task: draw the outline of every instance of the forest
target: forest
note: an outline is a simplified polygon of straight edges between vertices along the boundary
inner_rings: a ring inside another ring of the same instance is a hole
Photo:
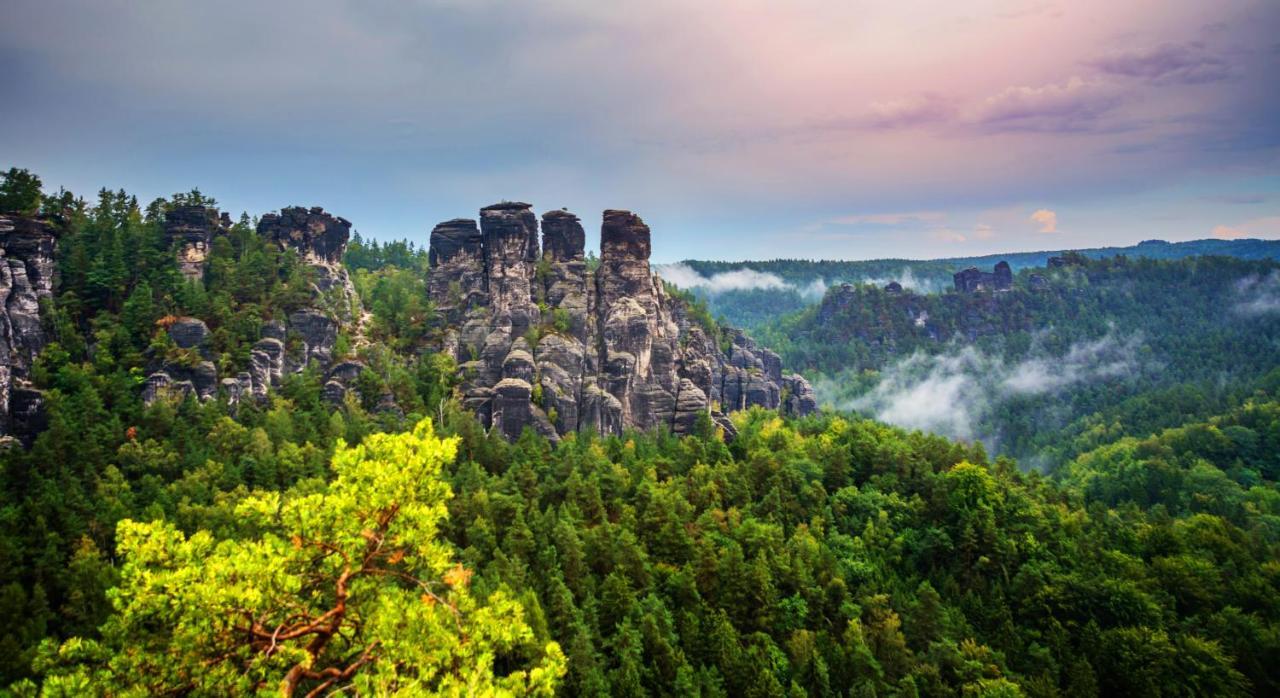
[[[967,434],[945,419],[932,423],[955,436],[983,439],[1004,453],[1054,466],[1123,435],[1146,435],[1233,409],[1261,391],[1274,391],[1280,377],[1280,314],[1273,309],[1280,296],[1280,263],[1218,256],[1163,260],[1119,256],[1018,272],[1011,291],[994,293],[895,293],[866,283],[834,288],[817,304],[780,318],[756,330],[756,335],[781,354],[785,363],[813,375],[826,403],[881,415],[889,408],[914,407],[908,393],[917,389],[926,397],[944,385],[959,384],[952,415],[963,414],[973,422]]]
[[[1170,261],[1192,257],[1222,256],[1248,260],[1280,259],[1280,242],[1260,239],[1219,240],[1211,239],[1175,242],[1151,239],[1132,246],[1014,253],[924,260],[904,259],[881,259],[852,261],[830,260],[780,259],[740,262],[686,260],[673,265],[700,278],[689,289],[707,302],[712,312],[735,326],[757,331],[783,315],[801,310],[819,301],[827,289],[845,284],[883,286],[895,282],[916,293],[937,293],[952,288],[952,274],[968,267],[986,269],[1003,260],[1015,271],[1047,267],[1049,258],[1072,252],[1093,260],[1123,257]],[[727,283],[735,274],[742,275],[737,283]]]
[[[796,369],[849,373],[844,390],[865,392],[897,358],[947,355],[957,333],[1004,365],[1069,354],[1072,346],[1118,336],[1134,371],[998,405],[984,420],[1005,427],[1008,450],[1052,453],[1053,468],[1032,468],[982,443],[896,427],[839,405],[797,420],[758,408],[733,414],[734,439],[704,418],[694,433],[572,434],[555,444],[528,430],[514,444],[485,431],[455,396],[456,366],[434,350],[426,252],[408,243],[351,240],[344,259],[368,318],[364,338],[340,337],[340,353],[361,359],[360,389],[332,406],[314,369],[288,376],[260,402],[174,396],[143,404],[144,368],[159,356],[190,360],[164,330],[164,318],[190,315],[207,321],[215,364],[242,369],[263,324],[308,302],[310,269],[293,253],[265,243],[245,215],[211,246],[203,281],[183,280],[161,227],[167,209],[213,199],[197,190],[142,204],[124,192],[102,190],[91,204],[67,192],[43,195],[37,178],[15,169],[0,188],[0,209],[40,215],[58,227],[60,286],[43,312],[51,339],[34,364],[31,379],[45,392],[47,428],[30,445],[0,454],[0,684],[15,695],[433,694],[635,696],[917,696],[1276,695],[1280,683],[1280,405],[1276,313],[1250,310],[1271,288],[1276,263],[1207,256],[1172,262],[1119,257],[1048,272],[1049,291],[1032,291],[1026,269],[1001,296],[893,295],[865,285],[830,291],[824,302],[756,333]],[[1050,423],[1039,409],[1052,401],[1069,406]],[[379,410],[376,397],[390,393],[402,410]],[[922,310],[938,332],[917,331]]]

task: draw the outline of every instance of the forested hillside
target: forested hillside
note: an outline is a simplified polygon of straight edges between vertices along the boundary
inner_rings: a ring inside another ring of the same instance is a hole
[[[688,260],[672,266],[681,267],[672,276],[707,301],[712,312],[737,326],[755,330],[785,313],[797,311],[819,301],[828,288],[846,283],[883,286],[895,281],[914,293],[940,292],[952,287],[952,274],[970,267],[988,269],[998,262],[1006,261],[1014,271],[1047,266],[1049,258],[1066,254],[1063,250],[923,260],[907,259],[884,259],[856,261],[785,259],[739,262]],[[1280,260],[1280,241],[1252,239],[1232,240],[1206,239],[1172,243],[1160,240],[1148,240],[1134,246],[1094,248],[1073,251],[1091,259],[1103,259],[1121,256],[1132,259],[1173,260],[1204,256],[1225,256],[1248,260]]]
[[[798,419],[757,407],[714,421],[708,408],[682,437],[663,429],[603,436],[585,430],[550,439],[527,427],[514,443],[481,425],[459,398],[457,365],[433,345],[439,321],[428,292],[429,254],[408,244],[353,240],[343,255],[358,309],[324,348],[347,375],[335,401],[333,372],[301,362],[260,393],[233,393],[239,374],[258,370],[264,333],[282,323],[286,358],[315,351],[294,317],[315,315],[329,297],[313,256],[267,239],[247,215],[213,239],[199,275],[184,276],[184,242],[166,237],[166,212],[216,203],[195,191],[141,205],[125,193],[103,191],[92,206],[69,194],[37,195],[22,212],[57,230],[59,283],[38,311],[47,339],[29,371],[30,388],[42,395],[44,430],[0,452],[0,681],[17,695],[487,694],[772,696],[913,695],[1268,695],[1280,691],[1280,607],[1279,374],[1264,375],[1275,358],[1274,263],[1208,258],[1178,262],[1114,260],[1055,270],[1046,290],[1031,291],[1026,271],[1010,293],[923,297],[858,286],[832,291],[824,308],[789,320],[768,337],[793,359],[876,369],[905,353],[945,357],[958,331],[1013,385],[1033,385],[1039,360],[1075,356],[1071,400],[1096,409],[1053,437],[1036,418],[1023,444],[1050,437],[1063,466],[1048,476],[982,446],[831,411]],[[177,389],[148,392],[157,364],[178,371],[208,363],[225,379],[211,398]],[[180,347],[171,330],[183,317],[207,324],[207,341]],[[689,321],[720,331],[703,307],[686,300]],[[991,423],[1044,405],[1002,403]],[[1027,397],[1062,402],[1062,392]]]
[[[757,331],[758,336],[794,366],[828,378],[815,382],[828,404],[865,411],[902,424],[985,441],[994,448],[1040,464],[1055,465],[1108,440],[1131,434],[1142,436],[1237,406],[1259,388],[1274,388],[1280,358],[1280,263],[1211,256],[1169,261],[1117,257],[1050,269],[1022,270],[1008,292],[917,294],[858,284],[832,289],[821,303]]]

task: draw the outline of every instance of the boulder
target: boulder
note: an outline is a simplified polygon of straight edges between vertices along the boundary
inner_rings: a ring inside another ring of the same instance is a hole
[[[208,326],[201,320],[194,318],[187,317],[179,319],[169,326],[168,335],[180,349],[192,349],[202,347],[207,340],[210,332]]]

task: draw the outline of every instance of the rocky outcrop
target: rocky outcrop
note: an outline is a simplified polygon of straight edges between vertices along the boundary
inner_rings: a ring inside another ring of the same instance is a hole
[[[268,213],[261,217],[257,230],[259,234],[287,249],[295,250],[308,261],[313,263],[336,264],[340,262],[349,238],[351,223],[345,219],[328,214],[320,207],[284,207],[277,213]]]
[[[51,298],[54,284],[56,235],[51,224],[44,220],[0,213],[0,434],[29,443],[43,426],[43,395],[29,383],[31,362],[48,341],[40,317],[40,301]]]
[[[209,335],[209,327],[199,319],[186,317],[175,320],[168,328],[168,335],[179,349],[198,349],[204,347]]]
[[[164,229],[167,240],[175,252],[179,270],[187,280],[196,281],[203,279],[207,257],[214,237],[225,233],[230,226],[229,216],[225,213],[220,214],[216,208],[200,205],[186,205],[172,208],[165,213]]]
[[[563,210],[549,211],[541,217],[541,241],[537,219],[527,203],[505,202],[482,209],[479,222],[460,218],[439,224],[431,233],[429,294],[441,317],[441,348],[459,361],[463,401],[486,426],[513,440],[528,426],[552,439],[580,429],[615,435],[626,429],[668,429],[688,434],[705,416],[731,432],[732,426],[723,412],[757,405],[805,413],[817,408],[810,387],[800,376],[783,376],[779,358],[736,331],[726,332],[728,351],[721,351],[720,339],[691,319],[683,303],[670,297],[649,266],[651,231],[638,216],[623,210],[605,210],[601,229],[600,266],[593,274],[587,271],[584,230],[578,217]]]
[[[318,308],[344,323],[357,322],[360,316],[355,307],[357,296],[346,269],[341,262],[350,235],[351,223],[345,219],[331,215],[319,207],[285,207],[278,213],[268,213],[261,218],[257,227],[258,233],[286,250],[293,250],[313,271],[315,300]]]
[[[324,395],[335,402],[341,402],[360,374],[335,354],[340,329],[345,326],[359,332],[360,314],[356,292],[341,261],[352,224],[319,208],[290,207],[261,217],[257,233],[286,250],[294,251],[313,271],[312,304],[290,313],[284,322],[270,320],[262,325],[261,338],[252,346],[246,370],[219,380],[215,366],[207,360],[193,364],[189,355],[185,361],[158,360],[144,386],[143,399],[148,403],[164,395],[183,397],[189,394],[205,401],[221,393],[233,405],[247,398],[262,399],[288,375],[315,364],[326,374]],[[167,329],[177,348],[205,353],[210,329],[197,318],[178,318]],[[180,209],[185,231],[194,229],[195,207]],[[216,216],[209,214],[203,220],[213,220]]]
[[[983,272],[975,267],[971,267],[955,274],[953,278],[956,290],[963,293],[975,293],[981,291],[1009,291],[1012,287],[1013,277],[1011,268],[1007,262],[1001,261],[995,265],[993,272]]]

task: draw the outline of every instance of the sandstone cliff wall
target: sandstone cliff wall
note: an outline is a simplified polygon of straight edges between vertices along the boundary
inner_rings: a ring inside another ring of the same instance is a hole
[[[32,361],[48,341],[40,316],[40,301],[52,297],[54,283],[56,234],[47,221],[16,215],[0,214],[0,436],[29,442],[43,426],[43,395],[28,382]]]

